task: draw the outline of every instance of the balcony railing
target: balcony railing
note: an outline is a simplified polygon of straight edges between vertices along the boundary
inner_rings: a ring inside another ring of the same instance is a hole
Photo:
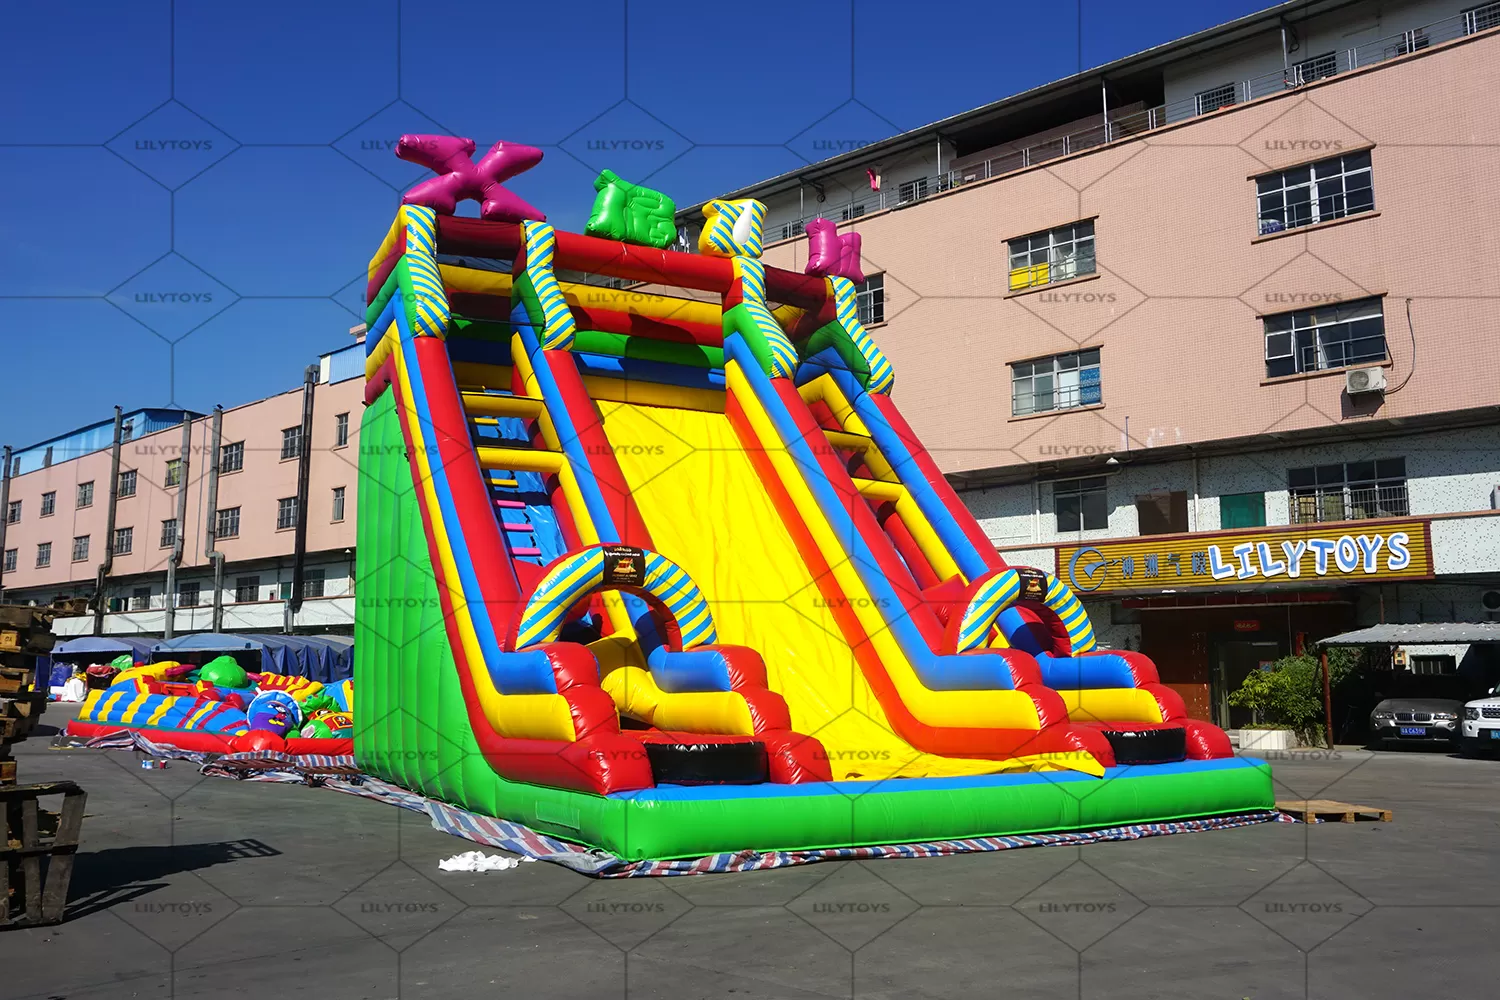
[[[1293,524],[1302,524],[1406,516],[1410,513],[1408,493],[1406,483],[1382,485],[1338,487],[1316,490],[1294,491],[1290,498],[1289,522]]]
[[[800,237],[807,222],[819,217],[844,222],[873,212],[905,206],[959,187],[996,177],[1203,115],[1378,63],[1500,26],[1500,0],[1491,4],[1358,46],[1320,55],[1282,70],[1233,82],[1194,97],[1110,118],[1097,125],[1000,154],[960,169],[905,181],[845,203],[821,203],[815,212],[794,218],[767,221],[765,243]],[[678,250],[695,250],[695,237],[679,241]]]

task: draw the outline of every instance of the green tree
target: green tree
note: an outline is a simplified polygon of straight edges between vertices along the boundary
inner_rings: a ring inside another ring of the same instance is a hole
[[[1251,709],[1257,721],[1293,730],[1301,743],[1310,744],[1318,743],[1323,729],[1324,713],[1321,666],[1318,656],[1305,653],[1279,659],[1267,667],[1250,672],[1238,690],[1230,694],[1228,701],[1232,706]],[[1328,651],[1330,686],[1337,689],[1360,671],[1361,649],[1349,647],[1330,647]]]

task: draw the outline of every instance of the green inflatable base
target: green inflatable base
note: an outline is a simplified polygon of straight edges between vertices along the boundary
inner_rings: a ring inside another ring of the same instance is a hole
[[[1102,779],[1066,772],[796,785],[663,787],[607,797],[505,780],[483,759],[470,726],[449,642],[391,391],[364,410],[360,446],[355,689],[359,692],[354,741],[356,759],[365,772],[470,811],[507,819],[562,839],[602,849],[627,860],[688,858],[743,849],[766,851],[878,845],[1073,830],[1168,821],[1268,808],[1274,803],[1270,771],[1262,762],[1239,759],[1114,768]]]

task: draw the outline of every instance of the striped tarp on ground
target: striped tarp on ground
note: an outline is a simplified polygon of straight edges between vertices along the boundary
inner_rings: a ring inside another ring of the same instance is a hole
[[[480,844],[564,866],[587,876],[603,878],[660,877],[763,870],[829,861],[920,858],[1045,846],[1071,846],[1241,827],[1270,822],[1298,822],[1290,816],[1272,809],[1170,822],[1125,825],[1095,830],[977,838],[898,845],[763,852],[751,850],[716,854],[695,859],[627,861],[605,851],[563,841],[506,820],[479,815],[362,774],[329,773],[326,768],[352,766],[353,757],[298,757],[272,752],[217,755],[196,754],[157,745],[133,732],[96,738],[85,745],[100,749],[135,749],[162,756],[201,761],[203,774],[248,780],[311,784],[380,801],[427,815],[435,829]],[[236,762],[254,762],[254,767],[235,767]]]

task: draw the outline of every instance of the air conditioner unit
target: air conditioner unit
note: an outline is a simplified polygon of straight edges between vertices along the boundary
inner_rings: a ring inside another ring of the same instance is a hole
[[[1494,621],[1500,621],[1500,591],[1494,590],[1488,590],[1482,593],[1481,603],[1486,615],[1487,620]]]
[[[1350,369],[1346,374],[1346,381],[1345,390],[1350,396],[1366,393],[1383,392],[1386,388],[1386,379],[1384,369],[1380,367]]]

